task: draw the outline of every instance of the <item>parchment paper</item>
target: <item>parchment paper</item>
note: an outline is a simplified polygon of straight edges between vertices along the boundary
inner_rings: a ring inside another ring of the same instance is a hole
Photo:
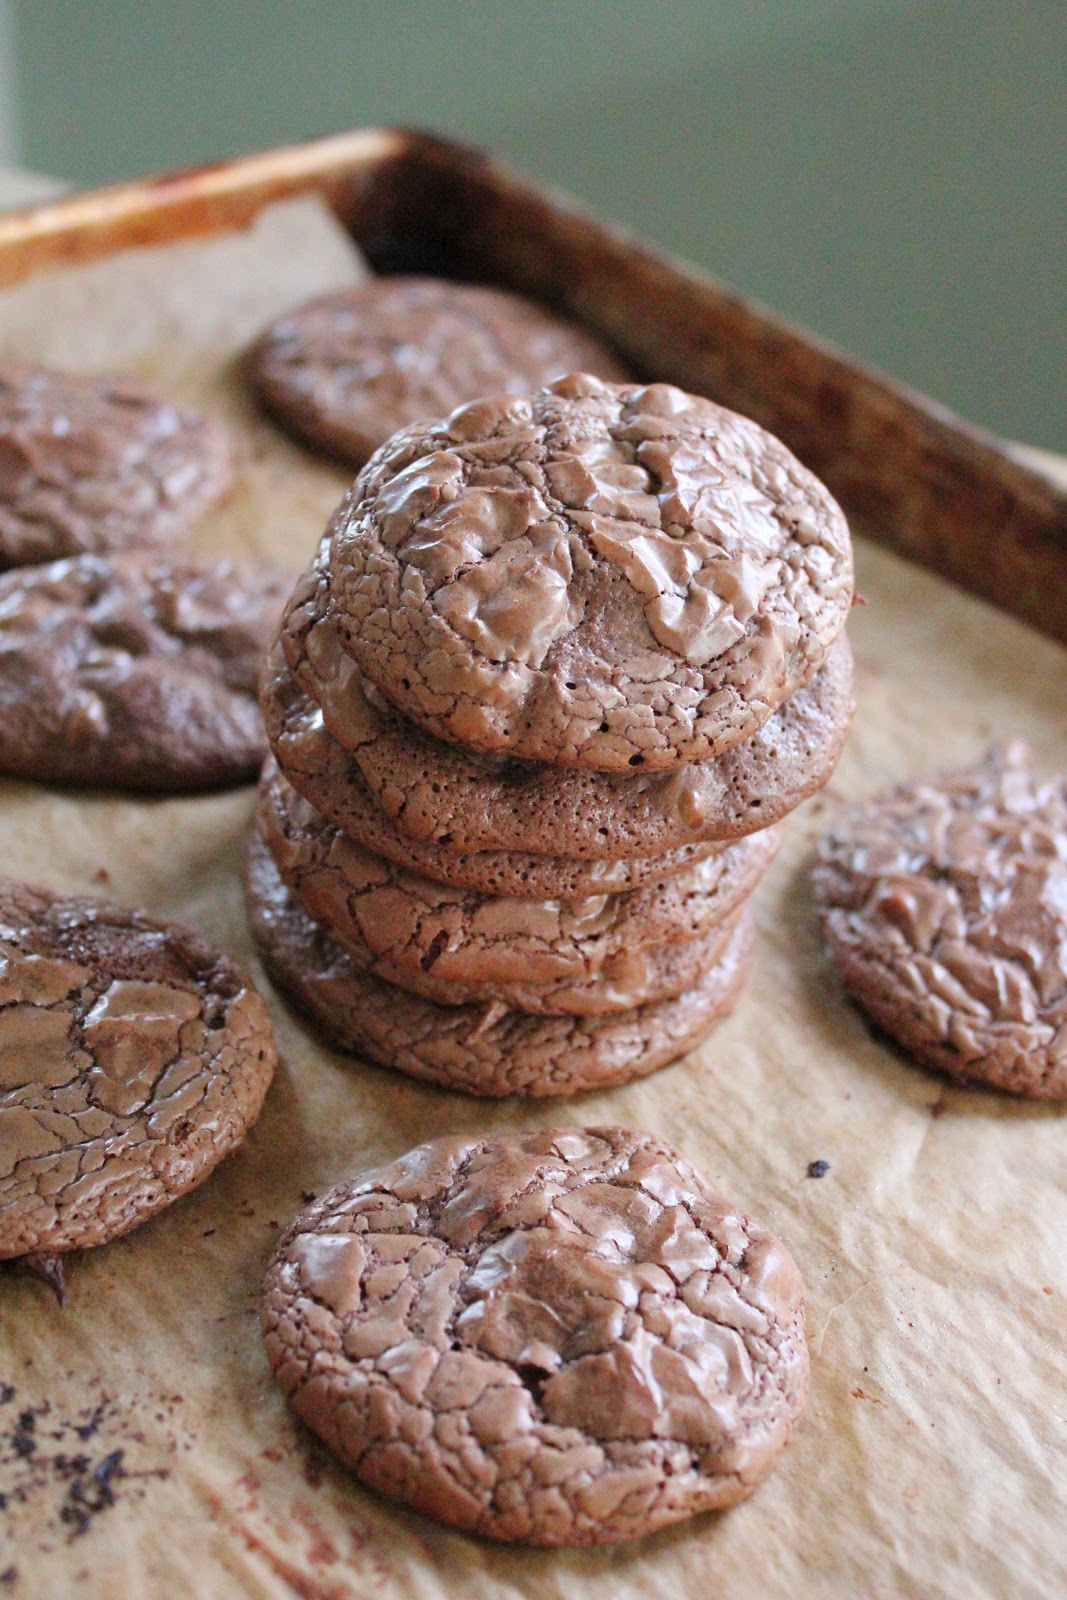
[[[6,1496],[0,1594],[52,1597],[350,1600],[354,1597],[575,1600],[921,1596],[1062,1596],[1067,1590],[1066,1132],[1061,1111],[953,1087],[909,1065],[872,1037],[842,996],[820,950],[802,868],[812,840],[838,805],[901,776],[975,758],[993,734],[1028,733],[1050,764],[1067,764],[1067,669],[1062,650],[872,546],[859,547],[860,586],[870,603],[850,624],[860,666],[858,723],[831,791],[789,820],[786,846],[757,900],[762,939],[756,970],[736,1016],[697,1054],[635,1086],[559,1104],[477,1103],[323,1051],[279,1001],[273,1007],[283,1065],[252,1136],[203,1188],[125,1239],[70,1261],[64,1311],[42,1285],[11,1273],[0,1277],[0,1486]],[[660,1132],[788,1243],[807,1278],[815,1390],[807,1421],[771,1479],[744,1506],[614,1550],[548,1553],[501,1549],[447,1531],[365,1493],[290,1418],[265,1363],[256,1325],[257,1286],[279,1230],[312,1192],[435,1134],[537,1124],[619,1122]],[[303,562],[345,483],[254,417],[231,372],[232,355],[276,311],[362,271],[350,244],[322,211],[304,202],[276,208],[244,237],[152,251],[40,279],[0,297],[0,340],[9,352],[76,367],[137,370],[171,393],[225,414],[240,444],[237,491],[197,536],[203,550],[255,551]],[[240,961],[254,965],[239,892],[239,862],[253,794],[144,802],[0,784],[0,868],[62,889],[106,891],[196,925]],[[815,1158],[830,1162],[822,1180],[804,1176]]]

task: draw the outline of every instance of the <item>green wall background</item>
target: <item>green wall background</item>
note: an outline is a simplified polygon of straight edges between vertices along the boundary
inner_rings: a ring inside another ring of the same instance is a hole
[[[283,3],[273,0],[9,0],[16,151],[25,165],[82,183],[97,183],[365,123],[417,122],[488,147],[710,269],[720,277],[978,421],[1029,442],[1067,450],[1067,390],[1064,383],[1064,225],[1067,209],[1067,9],[1063,0],[572,0],[413,0]]]

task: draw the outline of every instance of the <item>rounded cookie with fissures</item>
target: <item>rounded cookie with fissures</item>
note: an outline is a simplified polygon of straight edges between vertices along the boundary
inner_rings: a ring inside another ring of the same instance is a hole
[[[902,786],[846,813],[819,845],[812,880],[829,949],[846,987],[857,1003],[919,1062],[961,1080],[977,1082],[1032,1098],[1067,1098],[1067,777],[1040,777],[1028,746],[1014,743],[994,748],[977,769]]]
[[[436,424],[412,427],[394,436],[369,462],[335,517],[330,554],[331,611],[346,648],[387,698],[430,733],[469,748],[610,771],[653,770],[713,757],[749,737],[818,670],[845,623],[853,592],[850,540],[843,515],[822,484],[778,441],[752,421],[667,385],[613,385],[576,373],[530,396],[476,401]]]
[[[283,428],[313,447],[359,467],[389,435],[415,421],[445,415],[457,406],[485,394],[524,393],[578,367],[613,380],[627,376],[612,354],[590,334],[523,297],[495,288],[462,284],[426,277],[379,277],[316,299],[278,319],[262,336],[247,357],[247,374],[262,403]]]
[[[538,1545],[597,1544],[638,1537],[700,1511],[732,1505],[754,1490],[789,1441],[805,1406],[809,1377],[802,1280],[786,1249],[765,1229],[717,1194],[674,1148],[650,1134],[611,1127],[438,1139],[332,1189],[292,1223],[265,1278],[261,1317],[268,1358],[294,1410],[366,1484],[452,1526],[494,1539]]]
[[[247,979],[197,934],[106,900],[61,895],[2,878],[0,885],[0,1260],[100,1245],[138,1225],[202,1182],[239,1143],[257,1117],[274,1069],[276,1054],[266,1005]]]
[[[0,361],[0,568],[40,563],[84,552],[106,553],[146,545],[160,546],[184,535],[230,484],[231,466],[228,441],[222,427],[203,416],[177,407],[134,378],[64,373]]]
[[[480,1097],[556,1097],[603,1089],[644,1077],[696,1048],[733,1009],[751,966],[754,937],[751,917],[742,913],[716,962],[687,982],[680,993],[658,1001],[598,1015],[532,1015],[491,1000],[480,1004],[446,1005],[408,993],[367,972],[300,903],[283,882],[275,861],[256,831],[249,842],[246,888],[250,925],[260,956],[271,978],[328,1044],[439,1087]]]
[[[16,569],[0,576],[0,771],[38,781],[172,793],[213,788],[253,780],[267,750],[256,694],[265,656],[289,581],[283,570],[270,564],[193,563],[146,552],[109,557],[86,555],[41,566]]]
[[[602,863],[740,837],[776,822],[826,783],[845,745],[854,709],[853,660],[846,634],[839,635],[821,669],[748,739],[714,759],[656,772],[628,767],[624,773],[607,773],[471,753],[427,734],[396,711],[361,672],[342,645],[328,605],[328,540],[324,540],[287,601],[278,642],[265,673],[262,695],[266,721],[277,724],[283,704],[292,716],[296,682],[311,700],[310,718],[351,754],[383,811],[393,820],[396,832],[425,845],[444,842],[450,850],[550,851]]]

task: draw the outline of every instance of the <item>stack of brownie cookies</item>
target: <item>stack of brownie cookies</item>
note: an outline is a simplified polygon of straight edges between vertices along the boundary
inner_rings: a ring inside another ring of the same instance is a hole
[[[274,757],[263,774],[249,861],[249,905],[256,939],[270,973],[333,1044],[424,1079],[479,1094],[562,1094],[630,1080],[676,1058],[705,1036],[736,1000],[753,946],[747,901],[777,848],[774,824],[830,777],[852,715],[852,661],[842,632],[852,598],[851,548],[844,517],[825,489],[777,440],[746,419],[666,385],[618,384],[575,373],[531,394],[470,402],[442,421],[402,427],[366,463],[289,602],[264,681],[263,710]]]

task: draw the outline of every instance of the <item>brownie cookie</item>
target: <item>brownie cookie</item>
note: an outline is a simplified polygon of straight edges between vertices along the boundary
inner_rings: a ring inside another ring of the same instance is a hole
[[[329,572],[332,613],[346,648],[387,699],[432,734],[471,749],[621,773],[710,759],[748,738],[819,669],[846,620],[853,591],[850,543],[844,516],[819,481],[778,441],[747,419],[669,386],[610,385],[577,373],[525,398],[476,401],[442,421],[401,430],[369,461],[333,520]]]
[[[247,979],[194,933],[107,901],[61,895],[0,879],[0,1259],[97,1246],[146,1220],[197,1185],[237,1146],[258,1114],[277,1059],[265,1004]]]
[[[321,712],[321,723],[358,760],[365,779],[399,831],[421,842],[443,842],[451,849],[553,850],[577,857],[652,855],[701,841],[734,839],[778,821],[827,782],[845,744],[854,710],[853,661],[847,638],[840,635],[821,670],[746,741],[712,761],[685,765],[674,772],[610,774],[472,754],[427,735],[396,712],[364,677],[343,648],[328,613],[327,549],[325,540],[285,606],[279,649],[272,653],[263,698],[293,704],[286,665]],[[279,723],[280,709],[264,705],[267,721]]]
[[[83,552],[112,552],[137,546],[169,544],[186,532],[228,486],[231,474],[229,448],[223,429],[200,415],[179,410],[132,378],[76,375],[37,369],[0,361],[0,568],[39,563]]]
[[[829,947],[847,990],[872,1019],[921,1063],[965,1081],[973,1081],[1033,1098],[1067,1098],[1067,778],[1040,779],[1028,747],[1016,744],[994,749],[976,771],[907,785],[848,812],[820,843],[812,880]]]
[[[754,1490],[789,1441],[805,1408],[809,1383],[802,1278],[777,1238],[725,1200],[669,1145],[649,1134],[608,1127],[435,1140],[329,1191],[290,1225],[264,1281],[261,1317],[267,1356],[293,1409],[365,1484],[452,1526],[490,1538],[536,1545],[597,1544],[638,1537],[698,1512],[732,1505]]]
[[[168,792],[200,790],[254,779],[267,747],[256,697],[264,658],[290,579],[279,567],[181,564],[146,553],[109,557],[85,555],[39,567],[20,568],[0,576],[0,770],[37,781]]]
[[[367,949],[404,982],[425,973],[449,983],[535,983],[564,978],[586,978],[602,970],[613,970],[647,947],[677,945],[699,937],[725,920],[752,892],[776,853],[778,839],[774,830],[760,834],[659,883],[620,895],[601,894],[568,901],[489,896],[419,877],[361,847],[323,819],[275,770],[261,782],[258,825],[285,881],[314,918],[326,924],[340,943]]]
[[[247,373],[264,407],[284,429],[311,446],[359,467],[394,431],[420,419],[444,416],[461,404],[487,394],[523,394],[577,368],[613,380],[627,375],[605,347],[572,323],[563,321],[527,299],[500,290],[418,277],[387,277],[372,280],[317,299],[278,320],[248,354]]]
[[[253,835],[247,859],[247,892],[250,927],[269,976],[329,1044],[431,1084],[477,1096],[500,1097],[515,1094],[533,1098],[572,1094],[614,1086],[651,1073],[696,1047],[734,1007],[750,966],[753,943],[752,920],[745,914],[738,920],[719,960],[677,997],[618,1012],[592,1016],[531,1015],[494,1002],[447,1007],[415,996],[367,973],[305,910],[284,884],[273,859],[260,837]]]
[[[626,891],[659,880],[727,847],[713,842],[683,846],[654,857],[603,860],[571,858],[516,851],[460,851],[443,844],[409,838],[397,828],[371,792],[358,763],[326,732],[321,712],[288,671],[275,646],[262,702],[269,740],[292,785],[327,820],[366,848],[424,877],[488,894],[536,898],[562,898]]]

